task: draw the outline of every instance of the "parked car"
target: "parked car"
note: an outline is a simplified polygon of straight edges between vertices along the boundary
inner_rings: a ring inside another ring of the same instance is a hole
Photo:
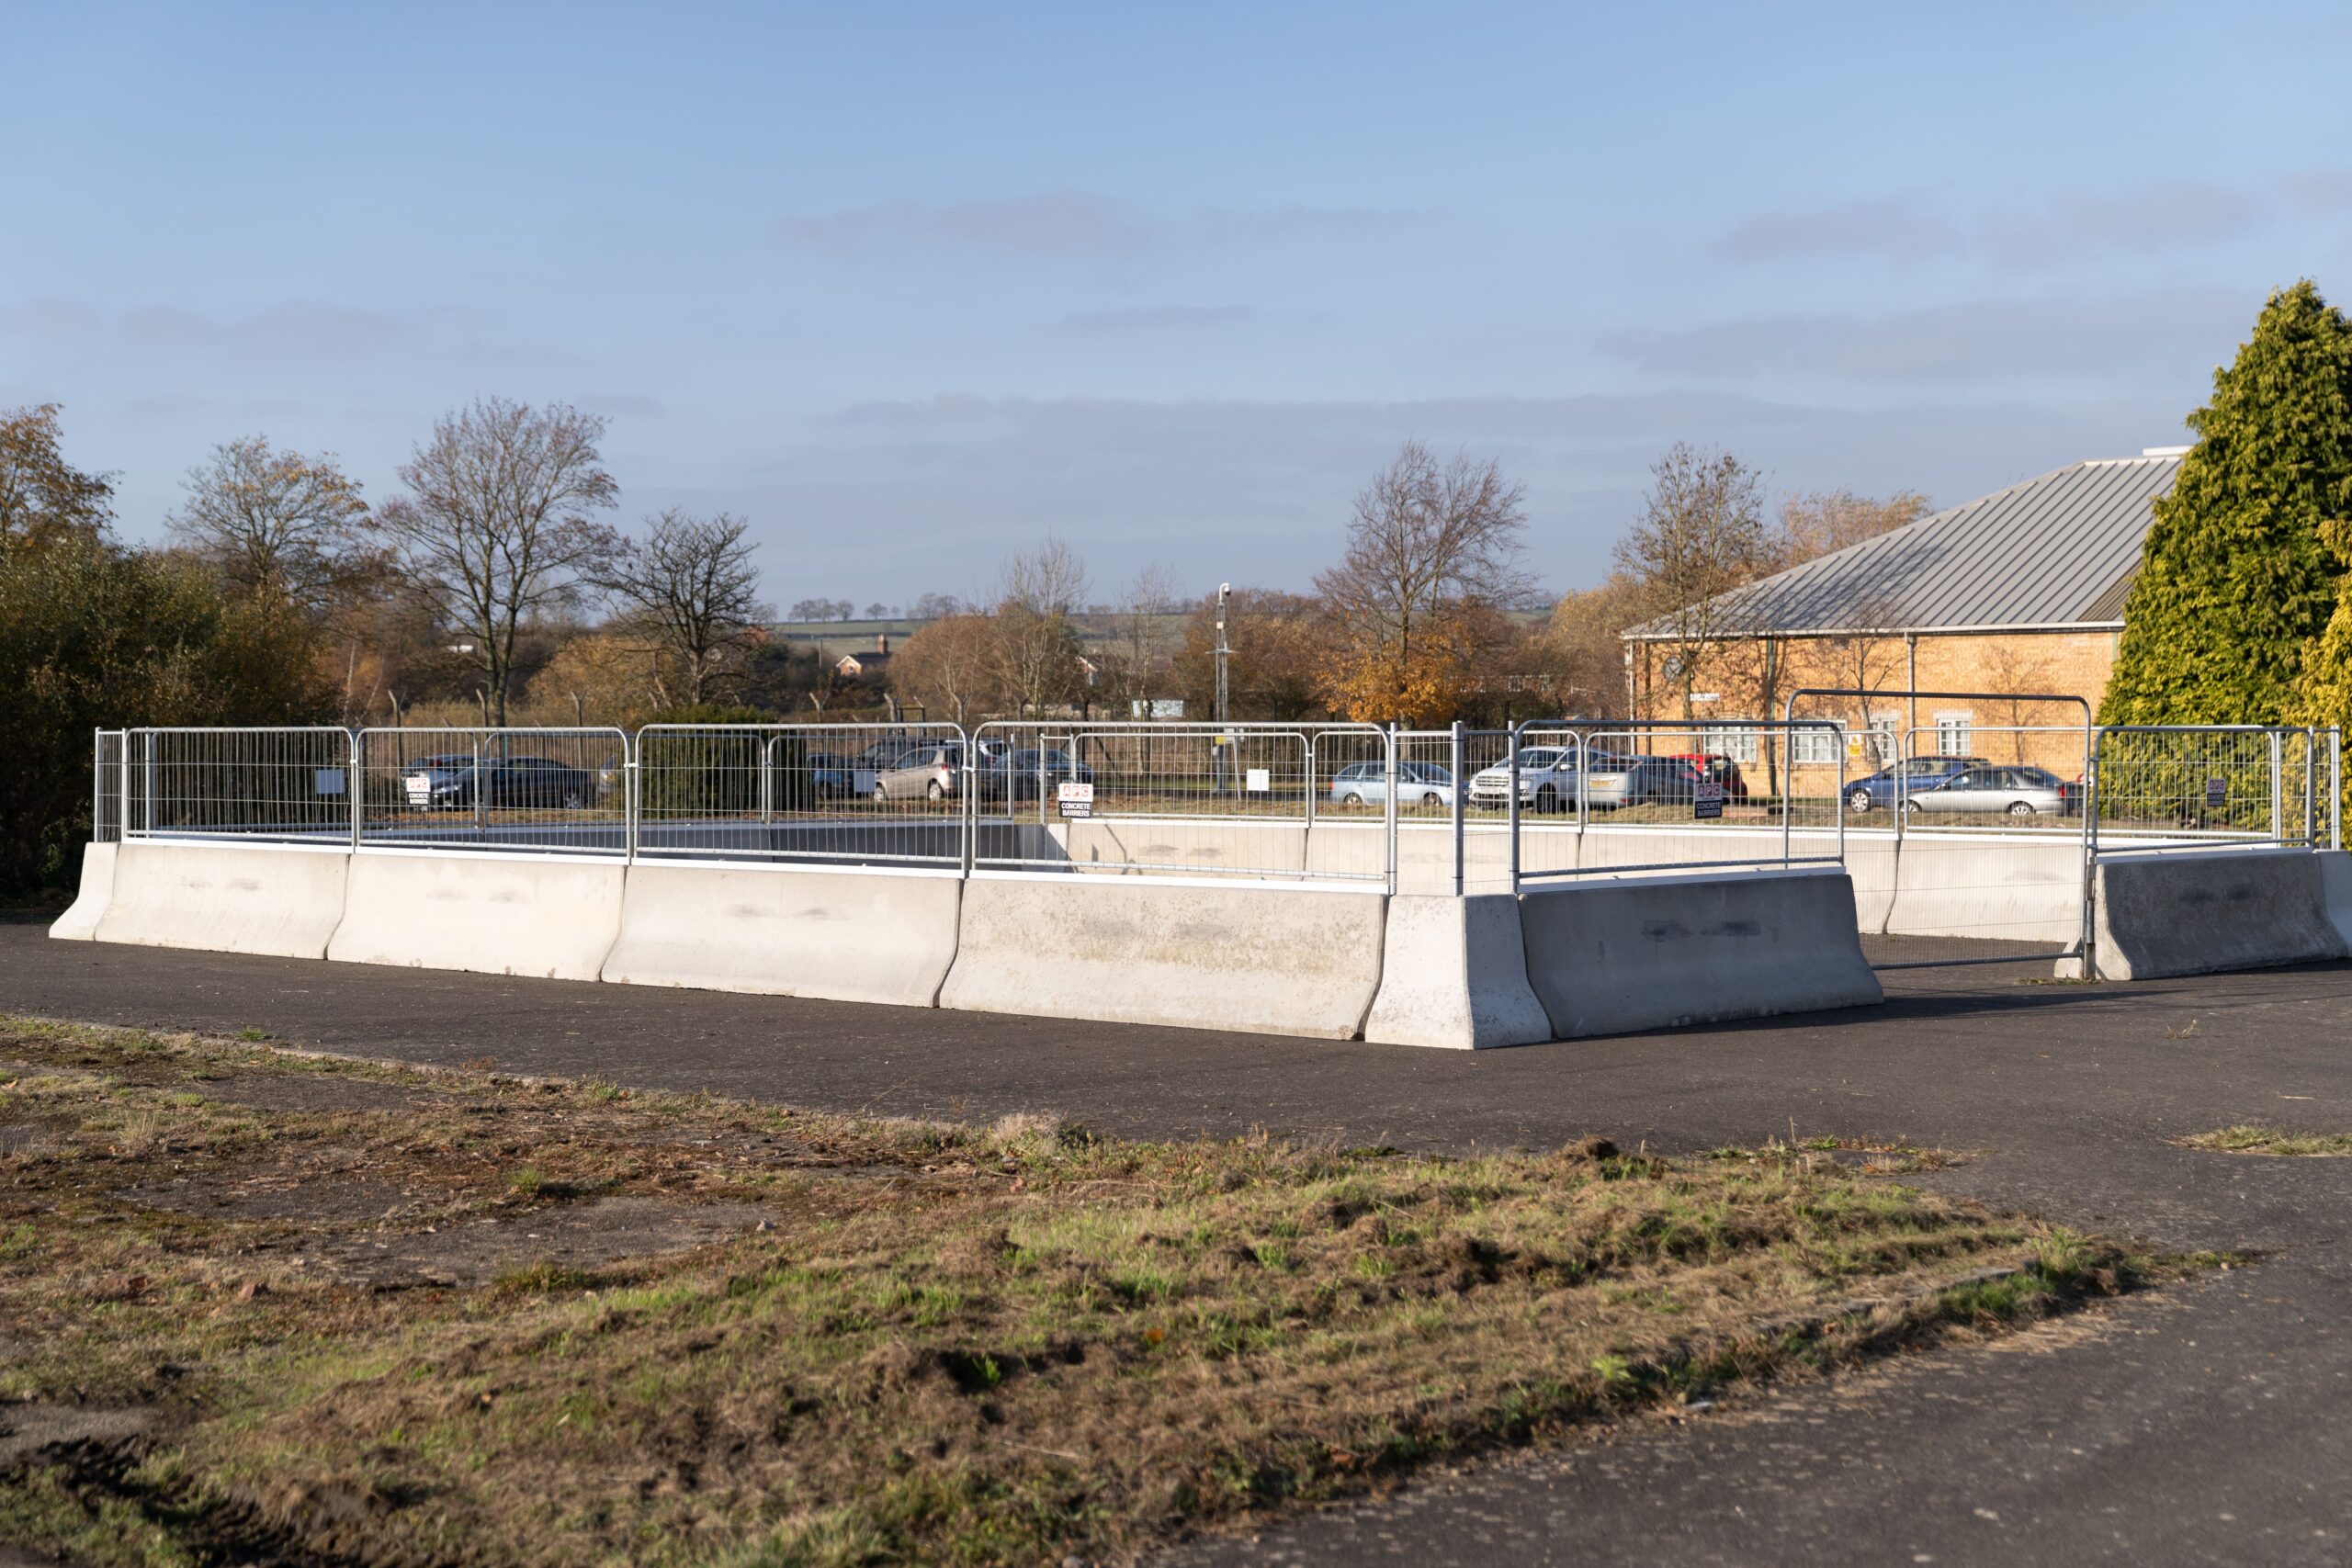
[[[491,807],[559,807],[577,810],[594,804],[600,792],[596,773],[545,757],[487,759],[477,767],[469,757],[463,769],[451,771],[437,781],[435,770],[413,771],[403,775],[403,786],[412,806],[429,809],[469,808],[479,803]]]
[[[876,772],[872,797],[876,801],[926,798],[935,801],[958,797],[962,789],[963,749],[959,743],[922,743],[902,752],[892,763]]]
[[[827,751],[812,751],[806,754],[803,765],[812,793],[819,798],[833,798],[854,794],[857,766],[853,759]]]
[[[1636,775],[1644,764],[1657,759],[1595,753],[1588,757],[1583,786],[1587,804],[1591,808],[1612,809],[1641,803],[1634,795]]]
[[[1878,808],[1892,808],[1897,797],[1900,780],[1900,794],[1906,795],[1939,785],[1963,772],[1990,765],[1982,757],[1914,757],[1845,786],[1846,809],[1858,815]]]
[[[1573,809],[1576,795],[1576,749],[1568,746],[1526,746],[1517,753],[1521,806],[1544,814]],[[1468,800],[1473,807],[1500,809],[1507,805],[1511,770],[1508,763],[1481,770],[1470,780]]]
[[[879,772],[896,766],[901,757],[919,744],[903,737],[891,737],[873,742],[848,760],[852,769],[871,772]]]
[[[473,767],[476,759],[471,752],[428,755],[401,766],[399,777],[401,793],[413,808],[430,809],[435,805],[435,795]]]
[[[2082,808],[2081,785],[2068,784],[2045,769],[2029,766],[1982,766],[1964,770],[1932,786],[1912,788],[1904,798],[1906,814],[2004,814],[2013,817],[2077,814]]]
[[[1643,757],[1629,760],[1623,773],[1623,784],[1610,792],[1614,797],[1602,802],[1601,776],[1597,771],[1590,784],[1593,802],[1617,807],[1631,807],[1647,805],[1689,806],[1694,802],[1698,784],[1705,779],[1705,773],[1690,761],[1669,757]]]
[[[977,771],[977,787],[983,798],[1037,799],[1041,794],[1051,795],[1062,782],[1091,784],[1095,780],[1092,769],[1060,749],[1005,750],[981,757]]]
[[[1397,803],[1400,807],[1452,808],[1455,784],[1450,770],[1440,764],[1403,761],[1397,764]],[[1380,805],[1385,802],[1387,789],[1385,761],[1363,761],[1345,765],[1334,774],[1329,798],[1339,805]]]
[[[1737,762],[1726,754],[1673,754],[1665,760],[1688,763],[1702,775],[1722,784],[1726,804],[1745,802],[1748,797],[1748,792]]]

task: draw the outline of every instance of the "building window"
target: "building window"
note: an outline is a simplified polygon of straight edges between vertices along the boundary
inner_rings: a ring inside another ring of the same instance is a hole
[[[1896,759],[1898,753],[1895,718],[1890,716],[1872,716],[1869,722],[1867,741],[1871,755],[1880,766],[1891,765]]]
[[[1973,738],[1973,715],[1965,714],[1951,715],[1938,714],[1936,724],[1939,754],[1948,757],[1964,757],[1972,754]]]
[[[1702,750],[1708,754],[1720,754],[1738,762],[1752,763],[1758,761],[1758,751],[1757,731],[1746,728],[1706,728],[1702,731]]]
[[[1842,730],[1817,728],[1798,728],[1790,734],[1790,759],[1793,765],[1834,765],[1842,761],[1843,749]]]

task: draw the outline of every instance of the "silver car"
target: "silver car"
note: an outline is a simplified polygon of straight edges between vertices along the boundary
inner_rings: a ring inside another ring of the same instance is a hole
[[[1576,792],[1576,750],[1570,746],[1525,746],[1517,754],[1521,807],[1544,813],[1573,809]],[[1510,767],[1507,764],[1483,769],[1470,780],[1468,799],[1471,806],[1497,809],[1506,807],[1510,791]]]
[[[1439,764],[1415,761],[1398,762],[1397,801],[1400,807],[1452,807],[1454,787],[1450,770]],[[1349,764],[1334,774],[1329,796],[1333,804],[1350,806],[1380,804],[1385,799],[1385,762],[1366,761]]]
[[[2077,807],[2073,792],[2058,776],[2038,767],[1988,765],[1970,768],[1932,787],[1915,786],[1904,800],[1906,814],[1975,814],[2019,817],[2069,814]]]

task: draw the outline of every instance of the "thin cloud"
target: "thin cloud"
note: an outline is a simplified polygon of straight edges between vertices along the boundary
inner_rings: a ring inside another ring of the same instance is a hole
[[[1716,242],[1713,252],[1725,260],[1747,263],[1812,259],[1826,256],[1871,255],[1899,263],[1919,263],[1961,254],[1966,241],[1956,225],[1901,199],[1857,202],[1825,208],[1754,215],[1741,221]]]
[[[1599,339],[1602,349],[1648,374],[1676,377],[1812,374],[1877,383],[2004,379],[2049,375],[2111,377],[2119,372],[2211,365],[2235,340],[2256,307],[2233,290],[2199,290],[2119,299],[1986,300],[1879,315],[1815,313],[1740,319],[1691,329],[1618,333]]]
[[[816,251],[842,252],[895,244],[957,245],[1032,254],[1075,254],[1134,249],[1148,240],[1150,229],[1128,205],[1100,194],[1066,190],[1024,197],[950,204],[888,203],[816,215],[787,216],[777,222],[777,235],[790,245]]]
[[[1057,324],[1063,330],[1085,335],[1108,335],[1152,333],[1183,333],[1229,328],[1250,321],[1257,313],[1249,307],[1237,305],[1211,306],[1163,305],[1078,311],[1066,314]]]
[[[2266,217],[2266,205],[2253,195],[2213,185],[2183,181],[2118,192],[2063,192],[2039,206],[1988,213],[1977,225],[1980,245],[1994,261],[2042,265],[2118,250],[2140,252],[2183,247],[2229,239]]]
[[[1291,205],[1260,209],[1212,209],[1202,214],[1193,225],[1200,236],[1212,243],[1275,243],[1296,238],[1369,238],[1393,234],[1437,222],[1443,215],[1434,209],[1408,209],[1337,208]]]

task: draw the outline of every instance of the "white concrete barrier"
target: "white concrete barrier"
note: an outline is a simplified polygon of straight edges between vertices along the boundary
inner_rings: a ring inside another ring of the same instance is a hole
[[[1579,879],[1574,886],[1525,894],[1520,902],[1528,977],[1560,1039],[1878,1003],[1884,995],[1860,953],[1851,882],[1833,868]]]
[[[317,959],[322,957],[343,913],[350,853],[346,849],[281,845],[243,845],[132,840],[117,846],[110,897],[95,927],[95,940],[107,942]]]
[[[50,928],[49,934],[54,940],[94,940],[96,927],[110,901],[116,865],[117,843],[93,841],[85,846],[76,899]]]
[[[1901,840],[1893,899],[1883,928],[1890,935],[1925,935],[2070,944],[2081,935],[2084,847],[2078,834],[1993,838],[1911,833]]]
[[[2099,978],[2131,980],[2259,968],[2344,958],[2352,949],[2329,903],[2329,867],[2322,855],[2297,849],[2181,851],[2102,859],[2095,872],[2094,951]],[[2063,978],[2080,975],[2080,962],[2066,958],[2057,967]]]
[[[618,934],[626,868],[619,859],[561,858],[483,852],[438,853],[362,850],[352,856],[345,914],[325,953],[335,961],[595,980]]]
[[[1364,1024],[1364,1038],[1371,1043],[1455,1048],[1482,1048],[1532,1043],[1554,1038],[1549,1018],[1529,984],[1518,900],[1505,894],[1461,897],[1401,895],[1388,900],[1379,991]]]
[[[955,876],[639,863],[627,870],[617,939],[602,966],[602,979],[617,983],[669,986],[919,1007],[933,1007],[956,952],[959,881]]]
[[[1239,886],[1175,879],[1047,874],[1035,877],[978,877],[963,889],[957,954],[939,996],[942,1007],[972,1010],[1339,1038],[1356,1036],[1379,987],[1385,897],[1377,892]]]
[[[1148,818],[1102,818],[1053,822],[1048,830],[1069,862],[1092,869],[1148,864],[1162,874],[1190,871],[1248,874],[1297,873],[1305,869],[1307,831],[1303,822],[1259,822],[1245,818],[1169,821]]]

